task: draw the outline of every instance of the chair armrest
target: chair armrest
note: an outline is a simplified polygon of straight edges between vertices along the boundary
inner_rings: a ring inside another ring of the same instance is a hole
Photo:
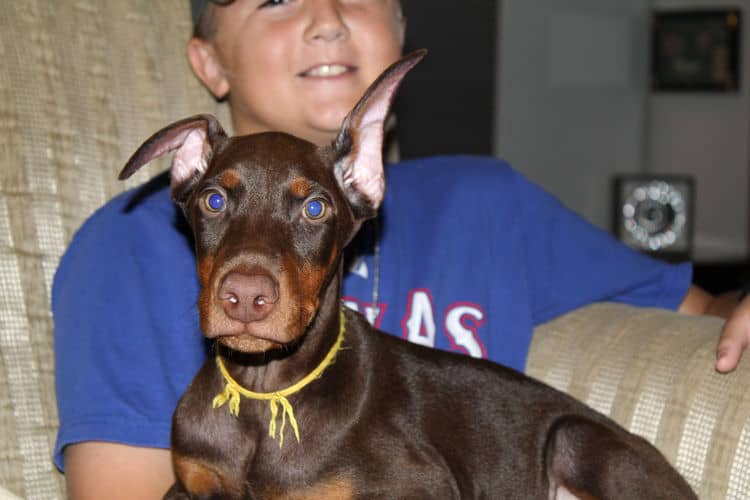
[[[584,307],[538,327],[535,331],[527,363],[528,374],[578,398],[653,443],[686,478],[701,498],[746,498],[750,487],[750,361],[745,359],[734,373],[723,375],[714,370],[716,344],[723,324],[720,318],[690,316],[658,309],[645,309],[619,304],[602,303]]]

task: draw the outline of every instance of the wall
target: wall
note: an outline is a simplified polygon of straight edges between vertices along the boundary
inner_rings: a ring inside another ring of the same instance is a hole
[[[748,254],[748,220],[750,109],[747,96],[750,79],[750,36],[743,29],[741,92],[735,95],[654,93],[649,90],[650,13],[652,8],[676,8],[718,5],[710,0],[500,0],[494,142],[494,155],[509,159],[517,168],[598,226],[610,230],[612,201],[611,178],[614,174],[631,172],[691,174],[696,178],[695,261],[712,261],[741,258]],[[734,0],[732,4],[743,8],[743,25],[750,25],[750,0]]]
[[[566,204],[599,226],[609,230],[611,224],[611,178],[615,173],[638,172],[643,167],[645,87],[647,79],[647,42],[648,0],[635,0],[501,0],[499,22],[495,135],[495,155],[509,160],[520,171],[556,195]]]
[[[688,173],[696,178],[696,220],[694,261],[713,261],[741,258],[748,254],[748,203],[750,160],[748,149],[750,134],[750,120],[748,94],[750,79],[750,39],[747,28],[750,22],[750,0],[732,0],[731,5],[742,8],[744,30],[741,51],[741,64],[740,91],[734,94],[684,93],[650,93],[647,99],[646,170],[657,173]],[[653,0],[652,4],[654,9],[717,7],[717,3],[710,0]]]

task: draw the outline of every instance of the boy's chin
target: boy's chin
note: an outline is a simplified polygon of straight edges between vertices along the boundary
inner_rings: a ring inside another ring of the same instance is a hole
[[[347,114],[353,107],[356,103],[356,101],[349,106],[338,100],[337,102],[328,104],[323,104],[311,107],[306,113],[306,121],[310,128],[331,135],[335,136],[338,132]]]
[[[331,144],[335,139],[338,133],[344,117],[343,117],[336,123],[332,124],[327,122],[323,122],[312,124],[305,133],[303,138],[319,146],[326,146]]]

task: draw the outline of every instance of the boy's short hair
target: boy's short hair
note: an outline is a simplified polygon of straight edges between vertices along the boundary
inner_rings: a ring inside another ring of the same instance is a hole
[[[204,20],[203,15],[210,3],[213,3],[221,5],[226,5],[231,3],[235,0],[190,0],[192,18],[194,30],[194,36],[201,38],[205,38],[209,36],[212,31],[210,26],[211,22],[201,22],[204,21],[211,21],[209,20]]]
[[[203,13],[209,2],[209,0],[190,0],[191,10],[193,25],[195,28],[199,23],[200,19]]]

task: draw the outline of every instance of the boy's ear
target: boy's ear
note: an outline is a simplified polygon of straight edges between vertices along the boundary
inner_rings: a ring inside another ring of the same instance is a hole
[[[190,64],[195,74],[208,90],[218,99],[223,99],[228,94],[230,87],[214,47],[210,42],[200,38],[192,37],[187,44],[187,56]]]

